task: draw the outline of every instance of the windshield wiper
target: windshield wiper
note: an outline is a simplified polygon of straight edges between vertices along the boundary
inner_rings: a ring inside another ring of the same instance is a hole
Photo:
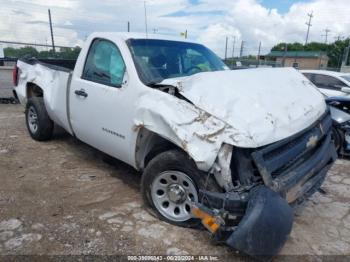
[[[153,87],[161,86],[163,85],[159,83],[161,82],[152,82],[154,81],[145,83],[146,86]]]

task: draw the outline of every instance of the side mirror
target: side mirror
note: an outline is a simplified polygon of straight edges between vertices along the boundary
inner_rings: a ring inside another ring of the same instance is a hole
[[[341,90],[342,92],[350,94],[350,87],[342,87]]]

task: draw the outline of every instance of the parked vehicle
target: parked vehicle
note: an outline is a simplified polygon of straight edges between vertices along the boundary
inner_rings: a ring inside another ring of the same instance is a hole
[[[39,141],[50,140],[55,122],[72,135],[92,146],[131,165],[142,172],[142,194],[146,204],[160,219],[176,225],[196,227],[201,223],[212,232],[214,239],[253,256],[272,256],[278,253],[285,242],[292,228],[293,212],[291,205],[299,203],[319,189],[329,169],[337,157],[331,134],[332,120],[322,94],[296,70],[291,68],[262,68],[246,70],[229,70],[217,56],[204,46],[193,42],[151,35],[120,33],[94,33],[87,40],[74,67],[62,67],[53,61],[49,64],[36,59],[19,60],[15,71],[16,91],[20,102],[25,106],[26,124],[32,138]]]
[[[317,86],[322,93],[328,97],[338,96],[343,96],[350,97],[350,74],[336,72],[332,71],[320,70],[300,70],[311,82]]]
[[[340,155],[350,155],[350,98],[344,97],[330,97],[326,99],[327,104],[330,105],[330,109],[334,124],[333,131],[333,136],[336,149]]]

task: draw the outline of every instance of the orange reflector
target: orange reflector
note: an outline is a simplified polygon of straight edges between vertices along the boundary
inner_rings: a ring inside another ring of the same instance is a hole
[[[212,216],[201,210],[197,207],[193,206],[191,210],[193,216],[197,218],[201,219],[202,224],[212,233],[215,233],[219,227],[219,225],[215,222],[215,218]]]

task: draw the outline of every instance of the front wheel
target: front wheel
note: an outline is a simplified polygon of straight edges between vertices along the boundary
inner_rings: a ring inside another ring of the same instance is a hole
[[[170,150],[160,154],[151,160],[145,169],[142,178],[141,186],[142,190],[142,194],[146,205],[152,208],[156,216],[165,221],[179,226],[190,227],[196,227],[200,224],[200,220],[193,218],[191,214],[191,203],[200,201],[199,189],[211,191],[218,191],[219,189],[214,179],[206,174],[198,170],[194,162],[183,152],[179,150]]]
[[[337,154],[341,154],[342,152],[343,147],[345,139],[345,136],[342,130],[338,129],[340,128],[333,127],[332,130],[332,139],[334,143],[336,150],[339,153]]]
[[[26,123],[28,131],[31,137],[35,140],[40,141],[44,141],[48,140],[52,137],[54,125],[52,120],[50,119],[46,110],[44,102],[42,97],[33,97],[28,99],[25,112],[26,118]]]

